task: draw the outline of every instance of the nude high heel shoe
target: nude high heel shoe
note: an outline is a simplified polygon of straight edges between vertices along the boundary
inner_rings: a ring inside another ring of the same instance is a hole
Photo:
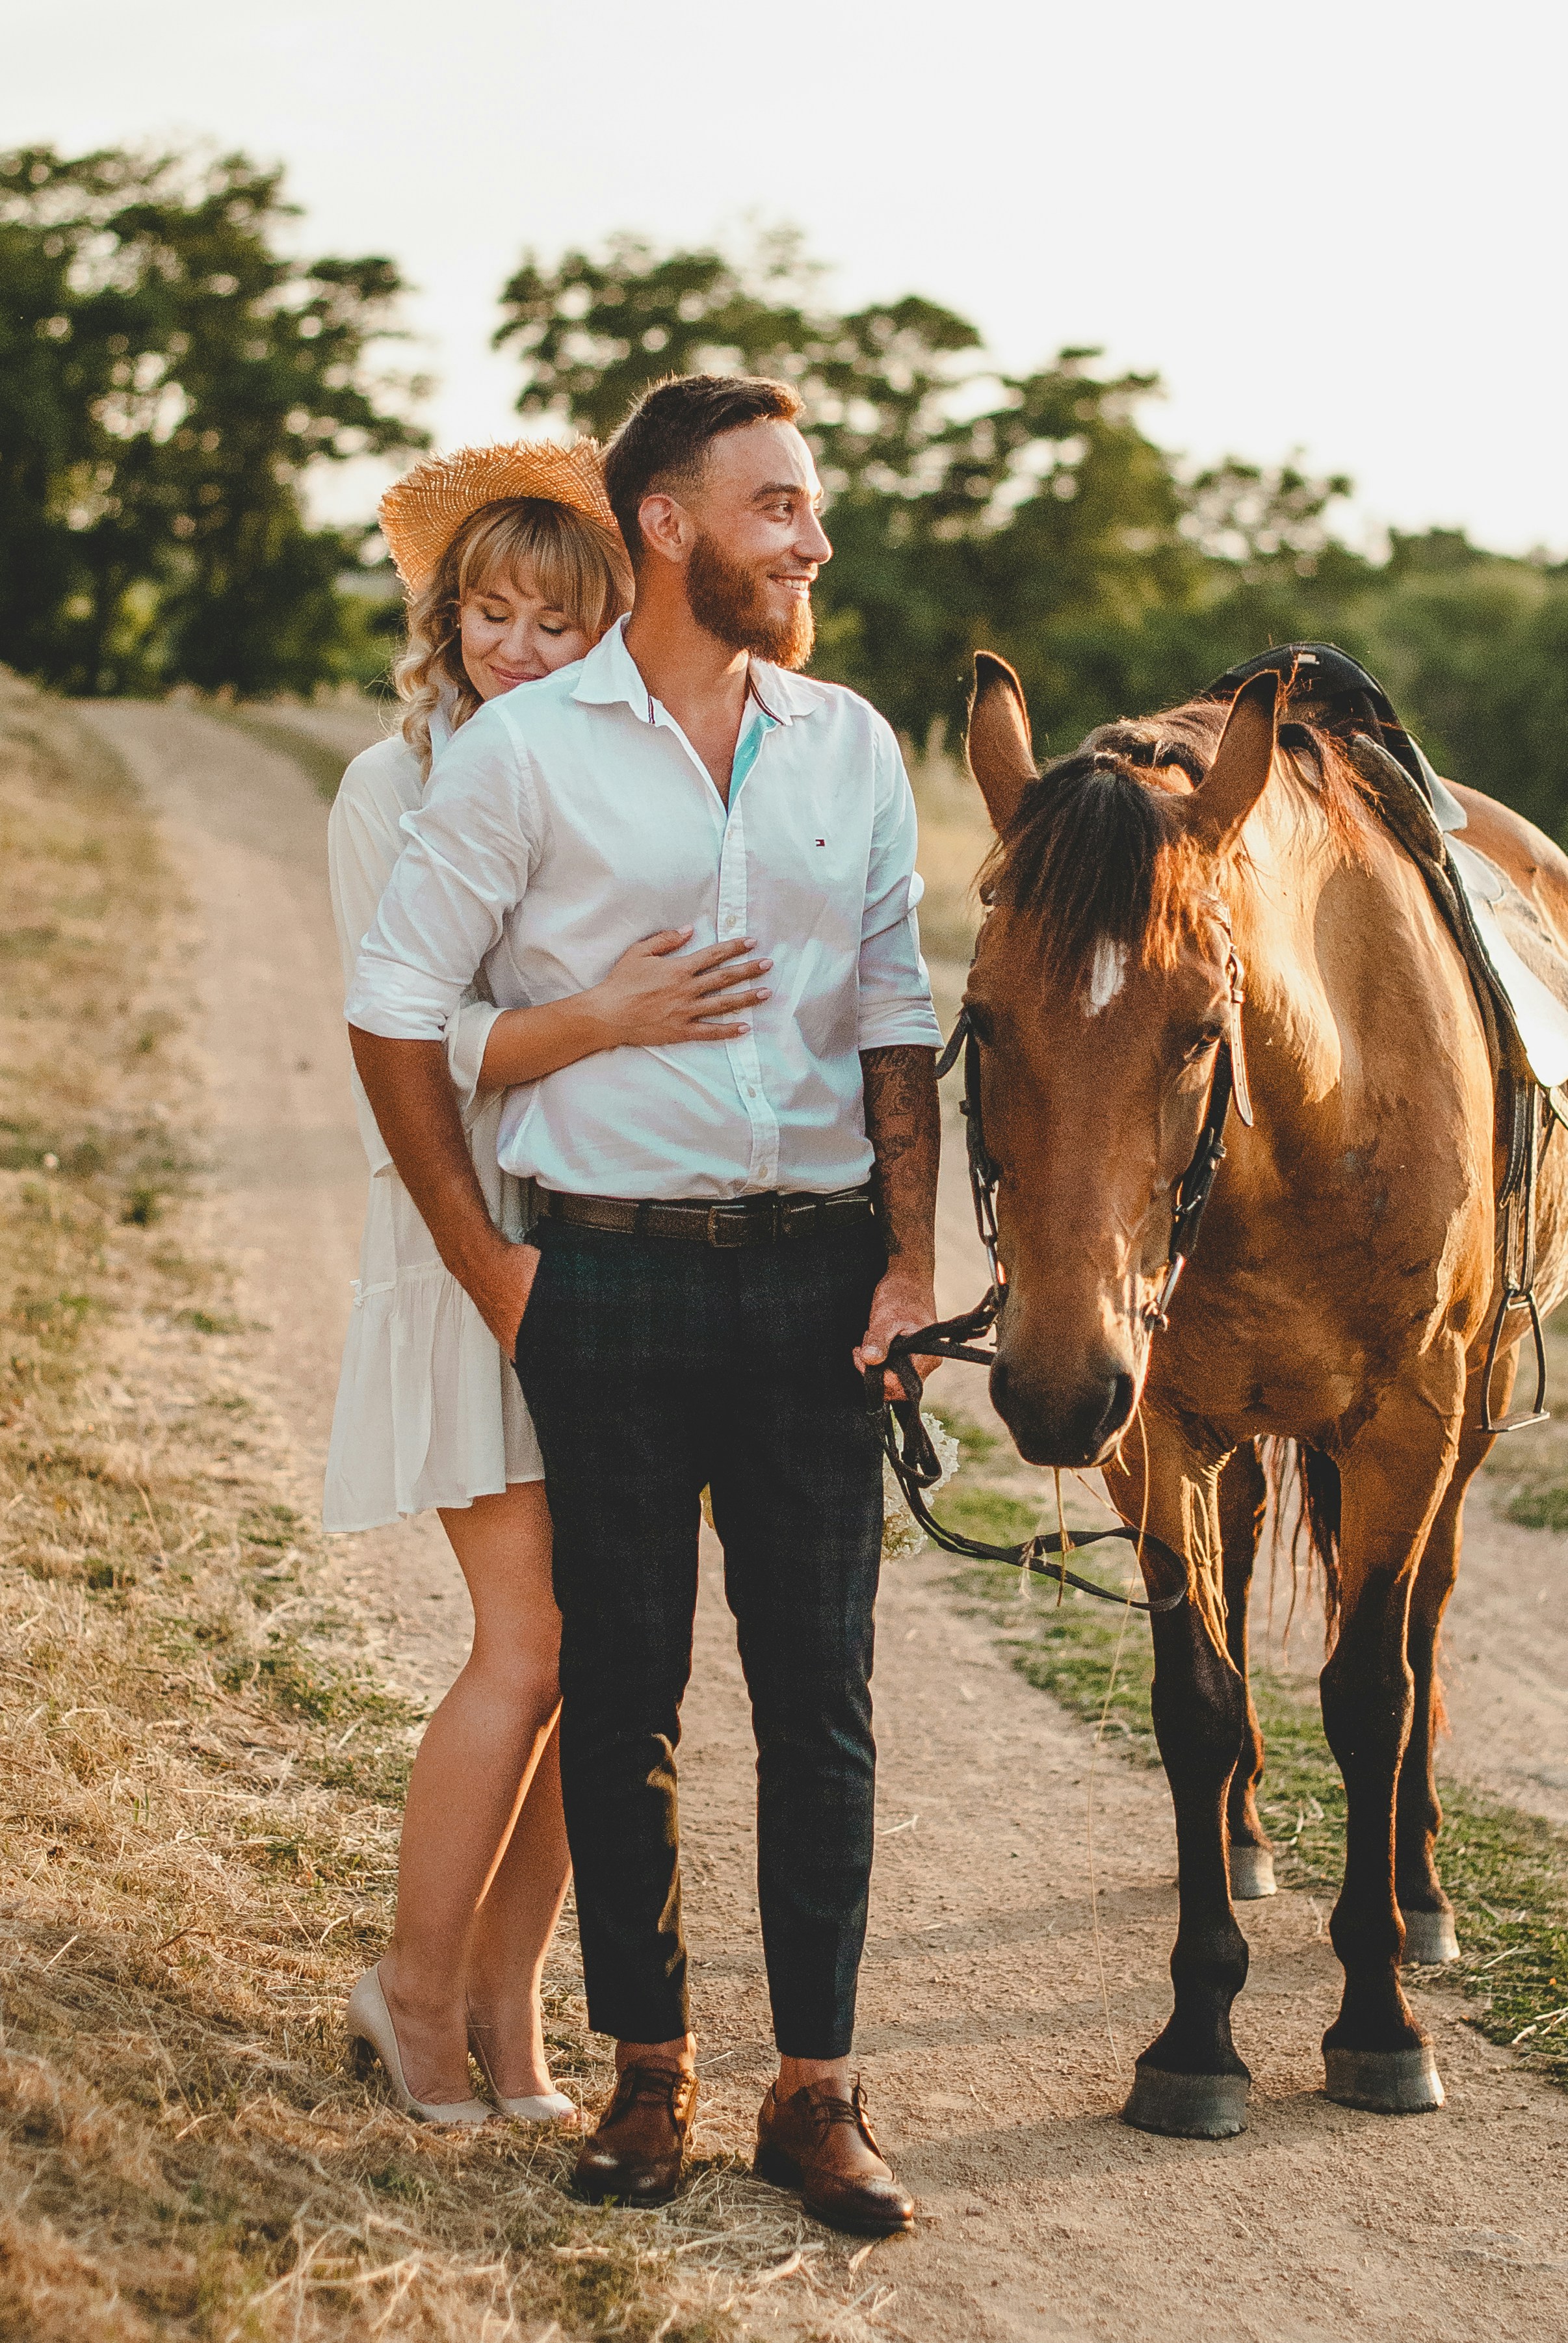
[[[499,2111],[508,2117],[526,2123],[539,2124],[578,2117],[578,2110],[573,2100],[558,2091],[538,2096],[508,2097],[499,2091],[477,2032],[470,2026],[468,2039],[470,2051],[479,2067]]]
[[[493,2110],[473,2097],[456,2103],[427,2104],[415,2099],[405,2079],[396,2031],[376,1967],[360,1976],[350,1995],[346,2014],[352,2054],[361,2069],[369,2063],[367,2053],[380,2063],[400,2107],[417,2120],[448,2126],[477,2127],[490,2120]]]

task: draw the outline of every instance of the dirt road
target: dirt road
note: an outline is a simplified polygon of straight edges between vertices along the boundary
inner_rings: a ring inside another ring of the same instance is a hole
[[[1478,2336],[1544,2343],[1568,2330],[1568,2103],[1465,2028],[1455,1996],[1423,1996],[1451,2099],[1442,2116],[1395,2122],[1349,2113],[1322,2098],[1317,2039],[1334,2009],[1336,1969],[1312,1899],[1291,1892],[1243,1912],[1254,1960],[1237,2036],[1257,2078],[1251,2130],[1235,2142],[1200,2146],[1150,2138],[1115,2122],[1131,2057],[1163,2019],[1174,1907],[1172,1834],[1161,1777],[1091,1758],[1092,1737],[1005,1665],[985,1628],[954,1610],[940,1560],[890,1571],[880,1608],[877,1684],[882,1828],[858,2046],[880,2125],[922,2207],[917,2237],[878,2247],[862,2273],[878,2328],[928,2343],[1114,2342],[1191,2334],[1282,2343],[1469,2343]],[[301,1487],[318,1478],[357,1242],[364,1172],[347,1101],[337,970],[323,874],[325,808],[291,762],[194,710],[127,705],[92,711],[152,797],[206,930],[192,981],[214,1097],[212,1238],[243,1265],[243,1307],[268,1324],[272,1383],[297,1442]],[[682,1756],[684,1823],[709,2139],[742,2147],[768,2071],[767,2021],[751,1878],[749,1728],[728,1618],[709,1572]],[[1561,1632],[1551,1592],[1564,1541],[1483,1525],[1452,1641],[1459,1763],[1515,1796],[1564,1755]],[[422,1523],[337,1545],[339,1580],[405,1684],[437,1688],[461,1654],[467,1605],[436,1525]],[[944,1302],[967,1302],[976,1283],[958,1183],[944,1202]],[[778,2288],[773,2316],[807,2332],[815,2321],[800,2286]],[[1098,1899],[1091,1896],[1084,1809],[1092,1772]],[[1567,1777],[1534,1783],[1546,1810],[1561,1811]],[[1516,1729],[1517,1672],[1538,1674]]]

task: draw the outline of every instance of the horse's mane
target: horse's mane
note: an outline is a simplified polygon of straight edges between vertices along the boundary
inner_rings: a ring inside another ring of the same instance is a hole
[[[1053,761],[1023,791],[1017,811],[980,874],[983,897],[1028,915],[1036,925],[1049,978],[1072,982],[1102,940],[1155,965],[1171,965],[1182,941],[1214,902],[1215,871],[1191,837],[1184,814],[1191,792],[1201,783],[1215,755],[1228,710],[1222,703],[1198,700],[1145,718],[1116,720],[1091,732],[1076,750]],[[1304,805],[1315,804],[1335,843],[1353,854],[1362,829],[1360,779],[1331,735],[1293,722],[1281,732]]]

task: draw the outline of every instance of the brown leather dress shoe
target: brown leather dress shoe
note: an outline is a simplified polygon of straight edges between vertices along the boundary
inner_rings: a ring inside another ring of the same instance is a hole
[[[679,2187],[698,2093],[697,2077],[666,2066],[631,2064],[619,2075],[612,2101],[579,2154],[573,2179],[578,2193],[594,2202],[613,2197],[628,2205],[652,2206],[670,2200]]]
[[[849,2099],[822,2084],[809,2085],[780,2104],[775,2087],[769,2092],[759,2114],[754,2170],[759,2177],[786,2187],[799,2187],[806,2209],[831,2227],[879,2237],[906,2231],[913,2226],[914,2207],[881,2154],[868,2117],[865,2095],[858,2081]]]

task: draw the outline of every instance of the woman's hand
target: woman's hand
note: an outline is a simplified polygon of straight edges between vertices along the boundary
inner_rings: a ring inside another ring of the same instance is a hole
[[[744,1012],[770,996],[756,980],[771,970],[771,960],[752,958],[756,940],[741,939],[677,958],[694,931],[689,926],[657,933],[627,950],[603,983],[553,1003],[507,1011],[495,1020],[486,1041],[478,1085],[481,1095],[540,1079],[595,1053],[621,1046],[661,1046],[693,1041],[728,1041],[749,1030]]]
[[[661,1046],[690,1041],[717,1041],[738,1037],[749,1029],[743,1012],[769,998],[769,990],[756,981],[771,969],[771,960],[752,958],[756,939],[739,939],[677,959],[694,931],[689,926],[657,933],[628,949],[607,979],[582,997],[582,1004],[607,1030],[606,1046]]]

